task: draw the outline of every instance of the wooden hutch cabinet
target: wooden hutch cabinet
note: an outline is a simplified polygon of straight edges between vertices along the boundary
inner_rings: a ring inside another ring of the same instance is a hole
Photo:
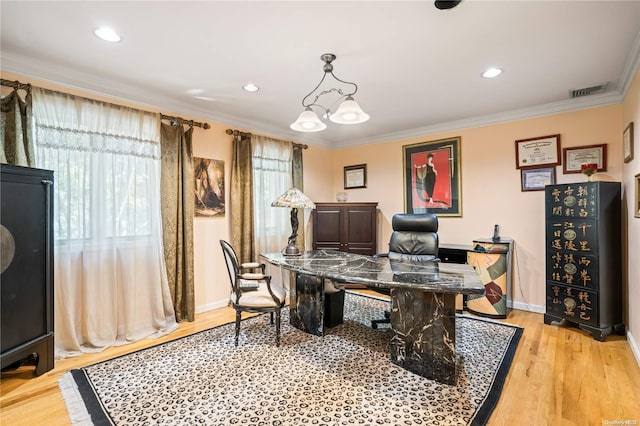
[[[621,213],[621,185],[617,182],[587,182],[545,186],[546,239],[546,312],[544,316],[545,325],[556,321],[567,321],[588,332],[597,340],[602,341],[612,332],[625,333],[622,319]]]
[[[366,255],[374,255],[377,251],[377,203],[373,202],[361,203],[316,203],[316,209],[312,210],[313,228],[313,250],[328,249]]]

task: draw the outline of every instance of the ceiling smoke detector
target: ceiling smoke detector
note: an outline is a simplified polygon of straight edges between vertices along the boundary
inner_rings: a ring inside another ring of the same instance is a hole
[[[606,92],[607,83],[600,84],[584,88],[576,89],[569,89],[570,98],[574,98],[586,96],[598,93]]]

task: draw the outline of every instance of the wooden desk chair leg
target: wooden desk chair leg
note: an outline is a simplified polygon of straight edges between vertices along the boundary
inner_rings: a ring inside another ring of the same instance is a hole
[[[278,348],[280,345],[280,332],[281,320],[280,309],[278,309],[276,313],[276,342]],[[273,318],[273,312],[272,314],[272,320]]]
[[[236,311],[235,330],[235,346],[238,346],[239,335],[240,329],[241,316],[241,312],[238,310]]]

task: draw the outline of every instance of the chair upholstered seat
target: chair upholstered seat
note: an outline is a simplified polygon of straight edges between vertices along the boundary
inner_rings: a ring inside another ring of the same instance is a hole
[[[279,305],[284,304],[286,296],[286,291],[281,287],[275,284],[271,284],[271,290],[278,300],[275,302],[265,283],[259,283],[257,290],[242,292],[239,298],[235,293],[231,294],[230,299],[233,304],[240,304],[247,307],[260,308],[276,307]]]

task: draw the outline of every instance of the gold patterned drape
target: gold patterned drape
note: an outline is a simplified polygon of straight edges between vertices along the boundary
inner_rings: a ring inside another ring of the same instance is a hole
[[[19,95],[18,90],[14,90],[8,95],[1,100],[0,127],[0,138],[2,145],[0,152],[0,162],[15,165],[31,167],[35,167],[34,142],[31,129],[32,113],[32,99],[30,85],[23,101]]]
[[[192,142],[193,126],[185,132],[181,120],[177,120],[177,126],[161,123],[161,190],[162,194],[161,201],[163,228],[163,238],[167,275],[177,321],[194,321],[195,316],[193,227],[194,206],[193,193],[193,163]]]
[[[303,157],[302,153],[305,146],[293,143],[292,172],[292,180],[293,186],[304,192],[303,177]],[[305,249],[304,211],[304,209],[298,209],[298,222],[303,225],[299,227],[298,234],[296,240],[296,246]]]
[[[230,195],[231,237],[231,242],[241,262],[247,262],[252,261],[254,246],[253,211],[253,182],[251,141],[249,135],[236,134],[233,140]]]

